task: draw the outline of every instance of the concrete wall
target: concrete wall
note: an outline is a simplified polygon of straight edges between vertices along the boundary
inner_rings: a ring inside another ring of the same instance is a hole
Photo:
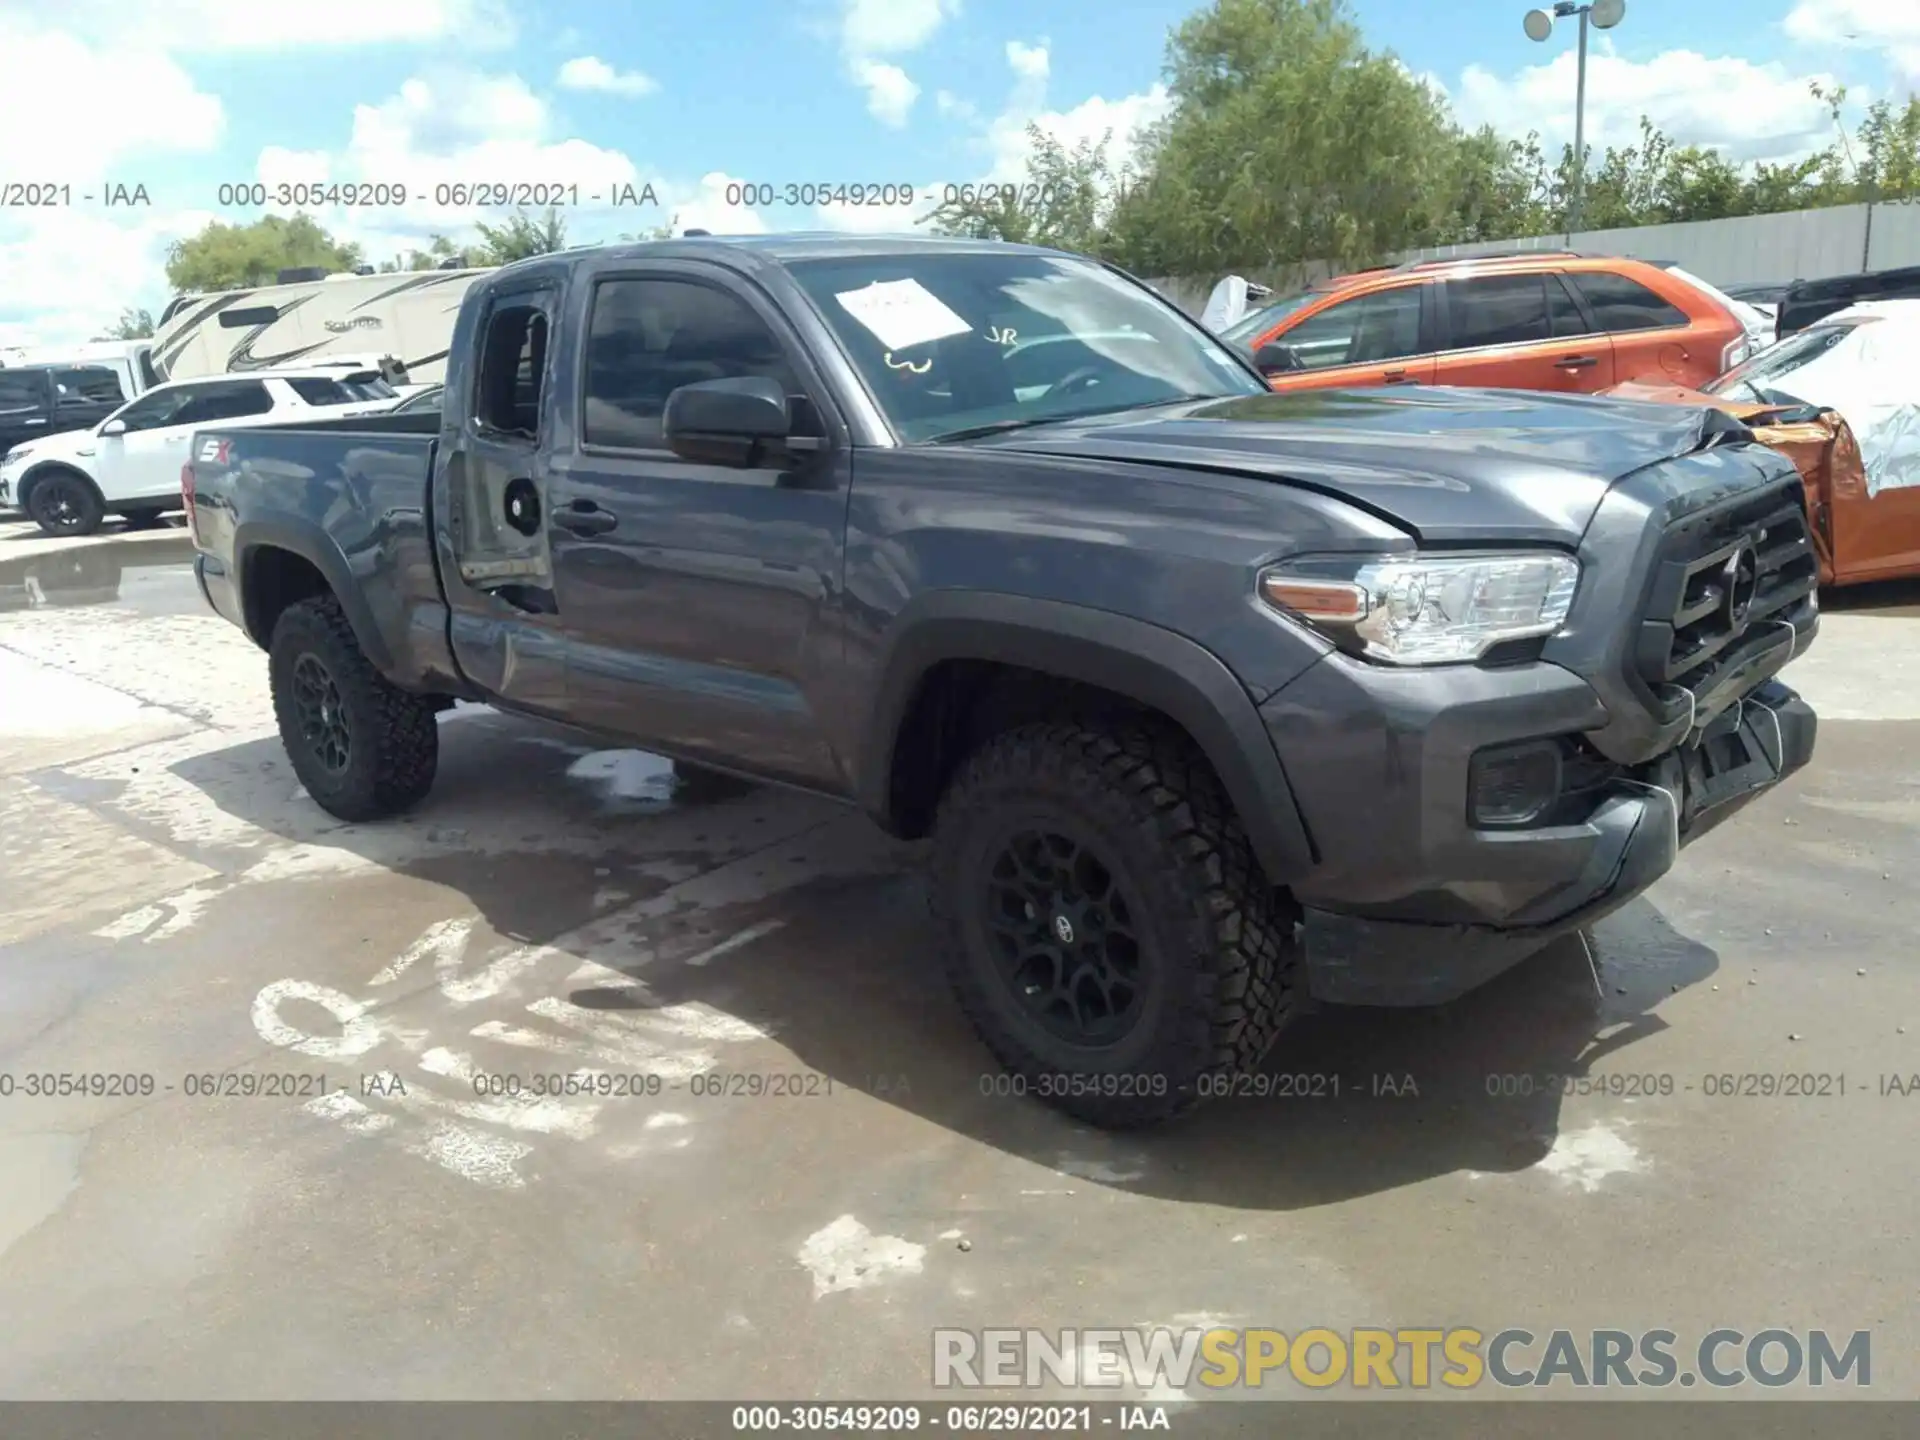
[[[1450,246],[1411,251],[1390,257],[1394,261],[1459,257],[1531,249],[1564,249],[1672,262],[1714,284],[1786,282],[1920,264],[1920,203],[1854,205],[1788,213],[1536,237],[1477,246]],[[1201,311],[1215,279],[1178,278],[1150,280],[1163,294],[1195,316]],[[1249,275],[1282,293],[1329,273],[1325,265],[1307,265],[1272,277]]]

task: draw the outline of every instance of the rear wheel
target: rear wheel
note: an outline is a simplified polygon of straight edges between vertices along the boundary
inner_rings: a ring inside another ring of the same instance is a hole
[[[269,651],[271,688],[278,728],[293,769],[310,796],[326,811],[348,822],[387,818],[417,803],[430,791],[437,766],[437,726],[433,702],[395,688],[367,661],[337,600],[327,596],[290,605],[275,624]]]
[[[951,983],[961,1003],[1008,1074],[990,1088],[1028,1095],[1100,1127],[1124,1128],[1161,1122],[1231,1088],[1232,1077],[1257,1066],[1294,1010],[1294,911],[1290,897],[1268,885],[1216,776],[1186,736],[1148,725],[1097,728],[1050,721],[1001,734],[966,761],[943,798],[935,828],[933,906]]]
[[[87,477],[71,470],[58,470],[36,478],[26,502],[27,513],[43,531],[50,535],[66,537],[91,535],[99,529],[104,517],[104,504],[98,491]]]

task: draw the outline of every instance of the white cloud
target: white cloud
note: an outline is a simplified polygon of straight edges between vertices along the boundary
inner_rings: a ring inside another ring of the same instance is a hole
[[[141,164],[169,154],[209,153],[221,142],[226,122],[220,99],[200,88],[171,58],[126,44],[112,29],[106,42],[47,29],[21,13],[0,13],[0,54],[7,62],[0,84],[0,175],[10,180],[68,186],[70,204],[0,211],[0,333],[7,343],[83,341],[112,324],[125,306],[155,305],[165,292],[163,265],[166,244],[211,217],[143,206],[107,210],[97,199],[105,183],[138,184]],[[142,112],[134,119],[119,105],[72,103],[75,96],[140,96]],[[149,187],[149,197],[159,207],[168,201]]]
[[[630,96],[645,96],[657,89],[657,83],[652,77],[637,71],[621,72],[594,55],[572,58],[560,66],[557,83],[563,88],[585,91],[594,91]]]
[[[672,206],[675,234],[691,228],[705,229],[718,236],[767,233],[767,224],[758,211],[749,206],[729,202],[728,186],[741,184],[739,178],[719,171],[707,173],[690,192],[677,192]]]
[[[221,139],[226,118],[219,98],[200,90],[172,58],[118,43],[94,44],[75,35],[39,29],[16,16],[0,14],[0,55],[5,57],[4,76],[0,78],[0,174],[12,179],[38,178],[91,183],[106,167],[133,156],[211,150]],[[74,96],[139,96],[138,116],[114,104],[75,104]]]
[[[1908,78],[1920,79],[1920,7],[1907,0],[1800,0],[1786,18],[1784,27],[1788,37],[1803,43],[1880,48]]]
[[[866,90],[868,110],[877,119],[891,128],[903,128],[921,90],[899,66],[863,58],[856,58],[850,62],[854,80]]]
[[[960,0],[842,0],[840,41],[849,80],[866,92],[868,112],[889,128],[905,127],[921,89],[902,67],[882,57],[899,56],[922,47],[947,19],[958,13]]]
[[[936,99],[941,112],[976,127],[975,147],[981,158],[977,173],[967,178],[970,182],[1013,183],[1025,180],[1032,146],[1027,127],[1033,123],[1070,150],[1084,142],[1095,144],[1107,137],[1109,163],[1118,170],[1131,162],[1138,131],[1167,113],[1172,103],[1164,85],[1112,100],[1095,95],[1064,111],[1048,107],[1050,59],[1048,46],[1009,42],[1004,51],[1014,82],[1001,112],[983,122],[975,105],[943,91]],[[918,185],[913,201],[897,205],[821,205],[815,210],[819,222],[829,228],[857,233],[910,232],[937,206],[948,181]]]
[[[588,240],[595,229],[609,233],[645,231],[669,219],[664,182],[646,174],[622,152],[556,133],[549,107],[518,76],[443,69],[412,77],[383,102],[355,106],[346,143],[338,150],[298,152],[271,146],[259,151],[256,174],[267,186],[366,183],[404,186],[408,202],[399,206],[308,208],[335,237],[361,244],[373,264],[425,243],[432,233],[468,238],[476,221],[496,221],[511,205],[557,206],[573,239]],[[650,180],[662,205],[616,208],[623,197],[639,197]]]
[[[1585,138],[1594,153],[1637,142],[1640,116],[1644,115],[1675,143],[1716,147],[1736,162],[1793,159],[1827,143],[1829,123],[1825,107],[1809,93],[1810,80],[1833,81],[1829,75],[1794,74],[1778,63],[1758,64],[1734,57],[1711,58],[1691,51],[1668,51],[1641,63],[1603,52],[1589,55]],[[1551,156],[1573,139],[1577,60],[1571,47],[1543,64],[1503,77],[1476,66],[1467,67],[1453,96],[1457,116],[1468,125],[1492,124],[1501,133],[1518,136],[1537,129]]]
[[[58,344],[88,340],[114,325],[123,309],[144,306],[156,312],[166,293],[163,268],[167,244],[195,232],[217,216],[205,211],[147,212],[130,222],[72,209],[36,211],[31,221],[17,226],[0,225],[0,274],[7,281],[0,297],[0,346],[37,343]]]
[[[47,5],[42,14],[58,13],[60,26],[77,34],[110,36],[129,47],[201,54],[211,50],[271,50],[287,48],[350,47],[429,42],[453,37],[465,45],[497,46],[511,41],[515,33],[505,0],[329,0],[322,13],[306,5],[245,0],[65,0],[60,6]]]
[[[1113,100],[1096,95],[1065,111],[1047,106],[1051,56],[1046,46],[1026,46],[1015,40],[1005,47],[1009,66],[1016,78],[1004,108],[987,124],[983,142],[988,158],[986,173],[979,178],[999,182],[1024,180],[1032,147],[1027,127],[1035,125],[1070,151],[1081,143],[1098,144],[1107,137],[1107,160],[1117,170],[1131,162],[1139,130],[1166,115],[1172,104],[1164,84]]]
[[[1029,46],[1017,41],[1009,41],[1005,48],[1009,65],[1020,79],[1044,82],[1050,74],[1050,57],[1047,45]]]
[[[927,42],[946,20],[959,13],[959,0],[845,0],[841,26],[844,49],[850,56],[894,55],[918,49]]]
[[[550,121],[546,106],[517,75],[492,75],[450,70],[407,79],[396,94],[378,105],[355,106],[349,150],[373,156],[396,155],[447,156],[487,143],[532,143],[543,139]]]

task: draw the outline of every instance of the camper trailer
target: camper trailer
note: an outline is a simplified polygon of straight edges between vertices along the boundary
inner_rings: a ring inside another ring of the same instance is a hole
[[[178,297],[167,307],[152,343],[154,364],[170,380],[297,365],[331,364],[336,356],[360,359],[370,354],[393,358],[412,384],[438,383],[442,379],[454,321],[467,288],[484,268],[377,274],[343,274],[254,289]]]

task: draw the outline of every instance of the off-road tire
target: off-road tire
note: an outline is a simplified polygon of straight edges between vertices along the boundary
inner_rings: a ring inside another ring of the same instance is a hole
[[[1289,895],[1268,885],[1223,787],[1197,748],[1181,733],[1149,723],[1049,721],[1003,732],[965,760],[940,800],[934,827],[931,905],[947,974],[960,1003],[1007,1074],[992,1089],[1030,1096],[1103,1129],[1125,1129],[1157,1124],[1185,1113],[1206,1098],[1231,1093],[1234,1077],[1254,1070],[1296,1010],[1297,912]],[[1090,1050],[1067,1043],[1034,1019],[996,965],[985,935],[985,888],[998,834],[1048,812],[1075,824],[1112,858],[1114,874],[1137,896],[1143,955],[1155,978],[1134,1028],[1107,1049]]]
[[[270,681],[278,729],[294,771],[312,799],[332,815],[350,822],[373,821],[398,814],[423,799],[431,789],[437,766],[438,732],[435,709],[429,700],[399,690],[376,671],[363,653],[336,598],[325,596],[296,603],[280,614],[269,645]],[[331,771],[304,733],[294,694],[293,674],[304,657],[317,660],[337,691],[349,741],[344,767]]]
[[[25,511],[44,533],[61,538],[85,537],[97,532],[104,520],[105,506],[98,489],[88,477],[77,471],[63,468],[41,473],[26,496]],[[66,503],[66,515],[63,519],[55,509],[63,498]]]

